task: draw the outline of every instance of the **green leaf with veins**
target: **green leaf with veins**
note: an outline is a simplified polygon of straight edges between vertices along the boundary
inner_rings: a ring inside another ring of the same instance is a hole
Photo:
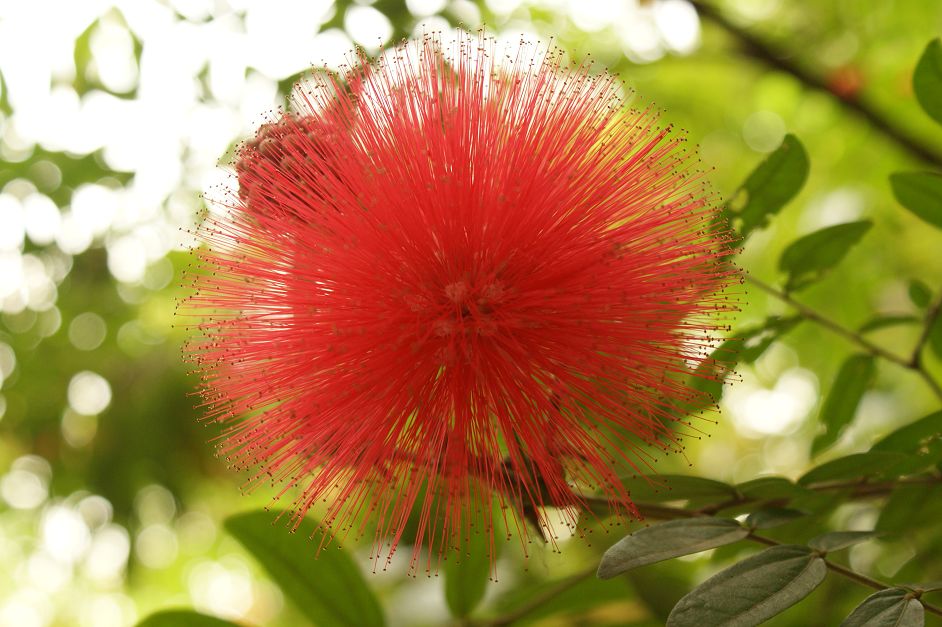
[[[741,562],[711,577],[684,597],[675,607],[667,622],[667,627],[702,627],[706,625],[722,625],[726,627],[752,627],[778,614],[806,597],[823,581],[827,571],[826,562],[808,547],[793,545],[780,545],[768,549]]]

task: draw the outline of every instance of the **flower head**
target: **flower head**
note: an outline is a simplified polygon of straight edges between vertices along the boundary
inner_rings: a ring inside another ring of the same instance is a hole
[[[240,153],[236,166],[240,192],[220,202],[223,211],[201,227],[206,242],[189,305],[205,316],[188,350],[200,369],[208,415],[227,426],[221,452],[239,466],[256,468],[255,479],[271,477],[299,494],[294,505],[299,517],[317,503],[325,526],[340,530],[372,520],[390,556],[401,539],[414,544],[413,565],[423,542],[441,554],[471,528],[494,533],[484,512],[495,496],[526,536],[519,512],[530,512],[541,522],[545,506],[579,507],[579,489],[599,489],[622,514],[636,514],[618,474],[648,465],[650,445],[677,449],[676,424],[700,398],[688,379],[718,330],[717,313],[733,308],[722,292],[734,276],[709,192],[675,132],[659,125],[653,109],[629,109],[617,78],[564,64],[560,52],[524,46],[509,57],[490,39],[465,35],[446,45],[436,35],[389,50],[379,59],[303,85],[294,92],[296,111],[264,126]],[[408,517],[418,513],[413,537],[402,538]]]

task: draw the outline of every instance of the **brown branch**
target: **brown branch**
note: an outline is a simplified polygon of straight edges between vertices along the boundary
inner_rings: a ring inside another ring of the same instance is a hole
[[[708,3],[701,0],[693,0],[700,16],[717,25],[733,37],[742,49],[751,56],[771,67],[792,76],[809,88],[826,93],[843,106],[867,122],[874,128],[918,159],[929,164],[942,168],[942,157],[936,148],[893,122],[869,103],[854,96],[839,96],[832,91],[826,79],[793,60],[790,54],[761,39],[730,20],[720,11]]]

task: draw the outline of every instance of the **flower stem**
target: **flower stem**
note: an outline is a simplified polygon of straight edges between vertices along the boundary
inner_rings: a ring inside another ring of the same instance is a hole
[[[787,304],[797,311],[806,319],[826,328],[873,355],[882,358],[919,375],[938,398],[942,399],[942,386],[932,376],[918,357],[906,358],[878,346],[858,333],[847,328],[832,319],[796,300],[789,294],[747,274],[746,280],[770,295]],[[933,325],[942,308],[941,300],[932,309],[926,318],[926,325]],[[919,354],[928,337],[930,326],[926,326],[916,348],[915,354]]]
[[[833,92],[825,78],[794,61],[794,55],[787,51],[781,50],[756,36],[731,21],[720,11],[707,2],[700,0],[692,0],[700,16],[718,26],[731,35],[748,54],[773,68],[792,76],[808,87],[828,94],[838,102],[864,120],[886,137],[918,159],[932,165],[942,166],[942,157],[934,147],[897,125],[866,101],[853,95],[839,96]]]

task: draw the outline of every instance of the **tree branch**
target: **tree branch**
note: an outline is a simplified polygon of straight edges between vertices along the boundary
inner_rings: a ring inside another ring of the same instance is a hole
[[[936,148],[892,122],[869,103],[854,96],[840,96],[834,93],[824,78],[791,59],[788,53],[759,38],[731,21],[721,12],[708,3],[701,0],[692,0],[700,16],[717,25],[730,34],[747,53],[771,67],[794,77],[808,87],[828,94],[838,102],[864,120],[886,137],[918,159],[938,167],[942,167],[942,157]]]
[[[891,352],[873,343],[860,334],[845,327],[832,319],[794,299],[791,295],[747,274],[746,281],[756,286],[770,295],[787,304],[796,310],[806,319],[826,328],[874,356],[880,357],[918,374],[938,398],[942,399],[942,386],[935,380],[924,366],[921,359],[906,358]],[[927,322],[933,323],[940,313],[937,309],[933,314],[931,320],[927,314]],[[926,339],[920,339],[920,349]],[[924,329],[924,335],[928,337],[927,333]]]

